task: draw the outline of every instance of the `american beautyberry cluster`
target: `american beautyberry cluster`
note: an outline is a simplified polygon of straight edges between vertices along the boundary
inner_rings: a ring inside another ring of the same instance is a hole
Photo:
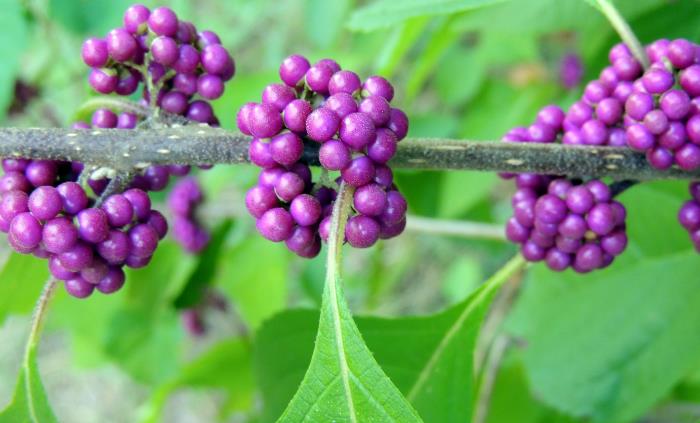
[[[679,211],[678,218],[681,224],[688,232],[695,249],[700,253],[700,182],[692,182],[689,186],[689,188],[691,199],[685,203]]]
[[[73,181],[74,177],[70,164],[44,161],[31,161],[20,159],[7,159],[2,161],[5,172],[0,203],[0,230],[7,233],[9,243],[14,250],[20,253],[48,259],[50,272],[56,278],[63,281],[68,293],[79,298],[86,298],[96,289],[103,293],[110,294],[120,289],[124,283],[123,265],[135,268],[143,267],[148,263],[159,241],[167,233],[167,222],[159,212],[151,209],[150,199],[143,190],[133,189],[107,197],[101,205],[97,206],[80,185]]]
[[[622,204],[613,200],[610,188],[599,180],[592,180],[584,184],[576,184],[565,178],[555,179],[539,175],[520,175],[515,179],[518,189],[512,201],[514,216],[507,222],[506,235],[510,241],[520,244],[523,256],[529,261],[545,261],[549,268],[556,271],[561,271],[571,267],[577,272],[584,273],[608,266],[626,247],[625,221],[626,211]]]
[[[166,187],[170,175],[182,176],[189,172],[189,166],[150,166],[134,179],[123,193],[105,193],[114,172],[107,169],[97,169],[78,163],[36,160],[7,159],[2,162],[3,174],[0,178],[0,230],[7,233],[10,245],[18,252],[48,259],[50,272],[57,279],[62,280],[68,293],[79,298],[86,298],[96,289],[104,293],[116,292],[124,283],[123,266],[138,268],[148,264],[159,242],[167,234],[168,224],[162,214],[152,208],[147,191],[159,191]],[[144,6],[134,5],[126,11],[123,28],[114,29],[103,39],[92,38],[83,43],[82,58],[92,69],[89,80],[92,87],[100,93],[114,93],[127,96],[137,91],[144,81],[143,102],[171,113],[181,115],[198,122],[214,125],[218,122],[208,101],[222,95],[224,82],[232,78],[235,70],[233,61],[215,34],[207,31],[198,33],[192,24],[179,20],[169,8],[159,8],[152,12]],[[74,129],[107,128],[134,129],[144,119],[130,113],[117,113],[105,108],[94,111],[89,122],[74,123]],[[208,236],[200,229],[186,245],[193,250],[201,247]],[[77,182],[82,171],[89,173],[84,187]],[[182,225],[176,218],[176,233],[183,235]],[[149,102],[151,92],[158,92],[153,102]]]
[[[207,31],[198,32],[192,23],[180,20],[170,8],[161,7],[151,11],[142,5],[133,5],[124,14],[123,27],[110,31],[105,38],[90,38],[83,44],[82,55],[84,62],[92,68],[89,79],[90,84],[98,93],[107,94],[130,95],[137,91],[141,82],[147,83],[142,95],[145,101],[170,113],[184,116],[195,121],[214,125],[218,122],[208,101],[218,98],[224,93],[224,83],[235,75],[235,63],[214,32]]]
[[[246,103],[237,114],[237,124],[242,133],[254,136],[249,152],[251,162],[262,168],[258,183],[246,195],[246,205],[251,215],[257,219],[257,228],[264,237],[275,242],[285,241],[290,250],[303,257],[314,257],[319,253],[322,239],[327,239],[330,223],[330,214],[336,194],[337,183],[341,180],[356,188],[352,214],[347,224],[345,238],[350,245],[359,248],[371,247],[379,238],[391,238],[401,233],[405,226],[406,202],[393,183],[393,174],[387,163],[395,154],[398,142],[404,138],[408,130],[408,119],[404,113],[389,104],[395,94],[392,85],[383,77],[373,76],[362,82],[356,73],[343,69],[333,60],[323,59],[312,66],[306,58],[294,54],[283,61],[279,73],[283,84],[271,84],[263,91],[261,103]],[[314,183],[304,156],[305,144],[320,144],[318,159],[325,171],[340,171],[340,177],[333,184],[325,174],[320,183]]]
[[[683,39],[672,41],[661,39],[645,47],[652,64],[646,72],[624,44],[614,45],[609,54],[610,65],[604,68],[597,79],[588,83],[581,99],[573,104],[566,113],[557,106],[547,106],[538,113],[536,122],[528,127],[514,128],[503,137],[505,142],[558,142],[569,145],[629,147],[645,154],[650,164],[659,169],[667,169],[674,165],[684,170],[692,171],[700,168],[700,46]],[[513,201],[515,216],[508,222],[507,233],[510,240],[522,244],[523,256],[532,261],[545,260],[553,270],[562,270],[570,264],[576,271],[586,271],[605,266],[624,250],[627,240],[624,231],[625,210],[621,204],[611,200],[608,187],[600,181],[590,181],[582,186],[564,190],[575,181],[560,179],[553,180],[548,190],[544,187],[553,177],[528,174],[519,175],[503,174],[507,178],[515,177],[518,190]],[[700,209],[697,205],[697,182],[691,185],[692,200],[685,204],[679,215],[679,220],[690,233],[696,248],[700,221]],[[569,203],[571,195],[593,197],[592,209],[575,208]],[[575,238],[568,225],[574,225],[585,234],[575,242],[564,238]],[[554,236],[554,216],[561,219],[553,245],[548,237]],[[538,217],[545,209],[553,213],[551,221]],[[583,266],[579,261],[580,257],[589,257]],[[563,253],[570,255],[567,263]],[[587,188],[590,193],[582,194]]]
[[[196,215],[197,207],[205,200],[199,184],[195,177],[186,177],[177,182],[168,195],[168,206],[173,216],[172,226],[173,230],[172,235],[175,240],[182,246],[185,251],[194,254],[201,252],[209,242],[210,236],[207,230],[201,226],[197,219]]]

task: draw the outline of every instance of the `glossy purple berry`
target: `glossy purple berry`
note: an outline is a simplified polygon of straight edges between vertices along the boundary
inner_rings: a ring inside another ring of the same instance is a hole
[[[148,19],[148,26],[155,34],[163,36],[174,37],[177,35],[178,27],[178,20],[176,14],[170,9],[166,7],[159,7],[152,11]]]
[[[282,208],[274,208],[264,213],[256,222],[256,226],[261,235],[267,239],[274,242],[280,242],[286,240],[292,235],[294,227],[294,222],[291,214]]]
[[[120,264],[124,262],[129,254],[131,249],[129,237],[124,232],[114,229],[109,231],[107,238],[101,242],[97,244],[97,250],[101,257],[111,264]]]
[[[290,202],[297,196],[303,193],[305,186],[304,180],[300,176],[293,172],[286,172],[279,177],[275,185],[275,192],[279,198],[286,202]]]
[[[48,220],[57,216],[61,211],[63,207],[61,196],[55,188],[51,186],[40,186],[32,192],[28,200],[28,207],[30,212],[39,220]]]
[[[42,240],[42,226],[39,220],[30,213],[26,212],[16,215],[11,221],[9,229],[9,237],[18,245],[24,249],[30,250],[36,248]]]
[[[60,254],[67,251],[74,246],[78,239],[78,231],[71,221],[64,217],[57,217],[47,221],[44,225],[42,235],[43,244],[47,251],[57,254]]]
[[[682,169],[688,171],[692,171],[697,170],[700,166],[700,147],[697,145],[688,143],[679,149],[675,153],[675,159],[678,166]]]
[[[107,215],[102,209],[94,208],[89,208],[81,211],[77,214],[78,233],[81,239],[93,243],[98,243],[104,241],[107,237],[109,233],[109,223]]]
[[[309,226],[318,222],[321,217],[322,210],[320,202],[315,197],[308,194],[301,194],[293,199],[290,205],[289,212],[296,223],[302,226]]]
[[[99,93],[104,94],[109,94],[115,91],[118,85],[119,79],[118,75],[114,70],[103,68],[93,68],[90,72],[88,80],[92,88]]]
[[[393,99],[394,95],[394,89],[392,85],[384,78],[380,76],[369,76],[365,81],[362,88],[363,90],[363,95],[366,97],[374,95],[383,97],[385,99],[389,102]]]
[[[65,289],[68,294],[76,298],[83,299],[89,297],[92,293],[94,291],[95,285],[88,282],[78,275],[73,278],[65,281],[64,284]]]
[[[271,139],[269,146],[271,156],[274,161],[285,166],[290,166],[297,162],[302,157],[304,148],[301,138],[293,133],[287,132],[278,135]]]
[[[110,56],[115,60],[119,62],[127,62],[134,58],[139,48],[137,41],[129,32],[122,28],[118,28],[111,31],[107,34],[106,41]]]
[[[409,127],[409,123],[408,118],[404,112],[399,109],[393,108],[391,110],[389,123],[387,124],[387,128],[393,131],[399,141],[405,138],[408,132]]]
[[[145,6],[140,4],[136,4],[129,7],[125,12],[123,20],[124,28],[131,33],[137,35],[144,34],[147,30],[148,19],[150,15],[150,10]]]
[[[307,86],[312,90],[320,94],[325,95],[329,93],[328,89],[331,78],[335,72],[330,66],[316,64],[309,68],[305,75],[305,81]]]
[[[353,159],[346,167],[341,170],[341,175],[344,181],[353,186],[360,187],[372,181],[375,175],[375,168],[371,159],[365,156],[360,156]]]
[[[269,104],[256,104],[251,110],[248,124],[248,128],[253,136],[260,138],[269,138],[277,134],[283,128],[283,123],[279,111]]]
[[[333,74],[328,85],[328,90],[331,95],[341,92],[353,95],[361,89],[362,84],[358,75],[353,72],[345,70],[340,70]]]
[[[278,203],[277,197],[275,193],[274,188],[266,186],[256,185],[247,192],[245,201],[247,209],[253,217],[258,218],[262,216],[267,211],[275,207],[277,207]]]
[[[173,38],[165,36],[159,36],[153,40],[150,47],[150,51],[155,61],[165,66],[171,66],[179,59],[179,49],[177,43]]]
[[[340,118],[332,111],[325,108],[320,108],[313,111],[308,117],[306,121],[306,131],[308,135],[313,141],[324,142],[334,137],[340,126]]]
[[[661,109],[670,120],[678,120],[684,118],[689,113],[691,105],[690,99],[688,95],[685,91],[674,89],[672,89],[663,94],[660,99],[659,104]]]
[[[344,92],[340,92],[333,95],[329,97],[324,104],[324,107],[333,111],[341,120],[350,114],[358,111],[358,106],[353,96]]]
[[[197,82],[197,91],[201,97],[209,100],[213,100],[219,98],[223,94],[224,90],[224,83],[220,76],[209,74],[205,74],[200,76]]]
[[[376,129],[371,117],[367,114],[359,112],[357,113],[353,113],[345,117],[341,122],[339,132],[340,139],[352,149],[359,151],[365,148],[376,137]]]
[[[343,169],[349,164],[352,159],[351,152],[345,144],[336,140],[329,140],[322,144],[319,150],[319,161],[324,168],[335,171]]]
[[[292,55],[284,59],[280,67],[279,74],[281,79],[288,87],[295,87],[300,84],[309,68],[311,67],[309,61],[304,57],[300,55]]]
[[[345,230],[345,238],[350,245],[356,248],[367,248],[375,244],[379,238],[380,230],[380,225],[372,217],[361,215],[357,215],[350,218],[347,223]]]
[[[283,111],[289,103],[296,99],[296,92],[288,86],[281,84],[270,84],[263,90],[262,99],[263,103],[271,105],[281,112]]]
[[[305,133],[306,129],[306,121],[312,111],[312,106],[306,101],[301,99],[297,99],[292,101],[284,108],[283,117],[284,125],[290,130],[299,134]]]
[[[83,43],[81,53],[82,58],[85,64],[90,67],[100,68],[106,65],[109,59],[109,53],[107,43],[104,39],[103,39],[93,37],[89,38]]]

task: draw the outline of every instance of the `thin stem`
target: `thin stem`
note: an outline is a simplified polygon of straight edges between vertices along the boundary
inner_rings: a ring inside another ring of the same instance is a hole
[[[90,99],[82,104],[77,113],[80,114],[84,114],[91,113],[100,108],[107,108],[116,112],[125,112],[130,113],[142,118],[148,117],[150,114],[150,109],[147,107],[132,101],[130,101],[115,97],[100,96]]]
[[[16,157],[83,162],[120,171],[131,171],[151,165],[247,163],[251,138],[239,133],[198,125],[128,131],[116,129],[96,129],[92,130],[0,128],[0,157]],[[609,177],[615,180],[700,179],[700,169],[690,172],[675,168],[661,171],[650,166],[644,155],[627,148],[571,146],[556,144],[512,143],[459,140],[415,138],[402,141],[395,156],[389,164],[394,168],[405,168],[435,170],[469,170],[560,175],[571,177]],[[318,165],[318,144],[309,142],[303,160],[311,165]]]
[[[644,69],[648,69],[650,65],[648,57],[644,48],[636,36],[627,22],[616,8],[611,0],[593,0],[598,4],[599,8],[617,32],[624,43],[628,46],[635,57],[642,65]]]
[[[440,235],[453,236],[474,239],[482,239],[502,241],[505,240],[504,230],[503,226],[499,225],[465,221],[437,219],[408,215],[406,229],[410,231]]]
[[[501,335],[495,340],[488,356],[487,363],[482,380],[479,387],[476,404],[472,421],[474,423],[483,423],[487,421],[496,380],[500,366],[510,343],[509,337],[505,335]]]
[[[25,364],[28,360],[31,352],[38,344],[43,325],[51,300],[53,297],[57,284],[56,279],[50,278],[45,285],[34,309],[31,327],[28,339],[26,345],[24,358]]]

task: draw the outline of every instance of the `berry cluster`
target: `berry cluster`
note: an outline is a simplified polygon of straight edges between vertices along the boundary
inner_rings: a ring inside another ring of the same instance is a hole
[[[237,124],[242,133],[254,136],[249,152],[251,162],[262,168],[258,184],[249,191],[245,202],[251,215],[257,219],[257,228],[264,237],[275,242],[285,241],[290,250],[303,257],[315,257],[321,249],[320,240],[327,238],[330,224],[330,210],[335,199],[337,185],[327,180],[314,184],[308,167],[304,160],[305,143],[320,143],[318,158],[325,171],[340,171],[340,176],[335,182],[343,181],[356,188],[354,196],[354,211],[347,224],[345,238],[350,245],[359,248],[371,247],[379,238],[391,238],[401,233],[405,226],[406,202],[393,183],[393,174],[387,163],[395,154],[398,142],[404,138],[408,130],[408,119],[402,111],[390,106],[395,90],[383,77],[373,76],[362,82],[356,73],[343,69],[333,60],[323,59],[312,66],[306,58],[295,54],[282,61],[279,74],[283,84],[269,84],[262,93],[262,103],[246,103],[237,114]]]
[[[89,296],[95,288],[104,293],[116,292],[124,283],[123,267],[140,268],[148,263],[160,240],[166,235],[168,224],[163,215],[152,209],[148,191],[158,191],[166,188],[170,175],[183,176],[189,172],[189,166],[150,166],[136,176],[124,193],[105,193],[114,173],[107,169],[97,169],[75,162],[14,159],[6,159],[1,163],[4,173],[0,179],[0,230],[7,233],[10,245],[18,252],[48,259],[50,271],[55,278],[62,280],[68,293],[81,299]],[[93,88],[101,93],[114,93],[127,96],[137,91],[141,82],[145,82],[142,103],[149,103],[150,92],[159,92],[152,106],[203,123],[215,126],[218,122],[208,101],[222,95],[224,82],[232,78],[235,70],[233,61],[215,34],[207,31],[197,33],[193,25],[179,20],[169,8],[159,8],[152,12],[139,4],[126,10],[123,27],[110,32],[105,39],[92,38],[83,43],[82,58],[92,69],[89,80]],[[103,107],[93,113],[89,122],[78,122],[72,126],[76,129],[105,128],[135,129],[144,119],[129,112],[117,113]],[[186,248],[193,251],[203,248],[209,235],[199,229],[192,240],[187,241]],[[186,232],[180,218],[176,218],[175,232],[180,236]],[[85,187],[77,183],[82,170],[89,173]]]
[[[92,68],[89,78],[90,85],[98,92],[104,94],[114,93],[127,96],[137,91],[141,82],[147,83],[143,93],[143,100],[170,113],[184,116],[195,121],[214,125],[218,122],[208,101],[218,98],[224,93],[224,83],[232,78],[235,72],[235,63],[214,32],[206,31],[198,32],[192,23],[180,20],[170,8],[161,7],[151,11],[142,5],[135,5],[128,8],[124,16],[123,27],[110,31],[105,38],[89,38],[82,46],[82,60]],[[156,97],[151,101],[152,90]]]
[[[124,283],[123,265],[135,268],[144,267],[149,261],[159,241],[167,233],[167,222],[160,213],[152,209],[148,195],[143,190],[133,189],[110,196],[99,206],[95,205],[80,185],[64,177],[64,170],[70,169],[70,165],[65,163],[28,161],[20,159],[5,159],[2,168],[7,172],[3,178],[23,172],[34,180],[41,178],[40,184],[28,183],[25,187],[4,185],[0,202],[0,230],[8,234],[8,242],[14,250],[20,253],[48,259],[50,272],[55,278],[64,281],[67,292],[75,297],[84,298],[90,295],[95,288],[106,294],[119,290]]]
[[[509,219],[506,228],[506,235],[510,241],[520,244],[523,256],[529,261],[545,261],[549,268],[556,271],[562,271],[570,267],[578,272],[583,273],[606,267],[612,263],[615,257],[623,252],[627,244],[625,225],[626,211],[622,204],[612,199],[612,194],[609,187],[599,180],[591,180],[584,184],[576,184],[565,178],[554,179],[547,176],[523,174],[516,178],[517,190],[512,201],[514,216]]]
[[[173,220],[172,225],[173,229],[172,236],[183,248],[187,252],[194,254],[201,252],[207,245],[210,238],[209,234],[205,228],[201,227],[196,217],[196,212],[197,208],[204,200],[204,196],[197,180],[193,177],[188,177],[180,180],[176,183],[168,195],[167,201],[169,209],[173,216]]]
[[[646,154],[648,162],[655,168],[667,169],[674,165],[684,170],[692,171],[700,168],[700,46],[683,39],[670,41],[662,38],[645,47],[652,65],[645,71],[624,43],[614,46],[609,53],[610,65],[603,69],[598,78],[586,85],[582,98],[571,106],[566,113],[557,106],[546,106],[538,113],[536,122],[528,127],[517,127],[508,132],[502,139],[508,142],[558,142],[569,145],[629,147]],[[528,189],[544,190],[542,186],[534,187],[527,185],[536,179],[541,186],[549,177],[527,174],[517,176],[516,182],[519,189],[513,202],[515,215],[508,223],[508,238],[523,245],[523,254],[530,260],[546,260],[551,268],[559,271],[564,259],[547,257],[544,249],[551,241],[543,238],[545,220],[537,227],[535,203],[540,204],[541,195],[548,199],[544,204],[566,213],[560,201],[553,200],[552,193],[532,192]],[[566,217],[566,221],[577,221],[580,228],[587,224],[589,232],[603,238],[594,241],[601,246],[585,248],[601,258],[600,263],[605,265],[627,245],[624,233],[624,207],[615,201],[607,205],[609,209],[596,220],[605,218],[606,227],[616,223],[612,235],[601,233],[591,226],[602,222],[590,222],[590,214],[574,219]],[[700,209],[697,205],[697,182],[691,185],[692,200],[685,204],[679,214],[679,220],[690,233],[696,248],[700,221]],[[592,270],[577,263],[578,252],[573,260],[569,260],[576,271]],[[570,253],[554,239],[554,244],[559,251]],[[566,180],[559,180],[556,190],[566,184]],[[513,174],[501,174],[506,178],[514,178]],[[589,213],[601,208],[597,203]],[[568,212],[582,213],[570,208]],[[607,241],[608,237],[613,237],[615,241]],[[596,180],[596,185],[605,185]]]
[[[625,123],[628,147],[646,153],[649,163],[654,167],[660,169],[668,169],[674,164],[684,170],[692,171],[700,168],[700,96],[700,60],[700,46],[683,39],[671,41],[663,39],[650,44],[646,49],[651,62],[650,68],[638,79],[633,84],[633,89],[625,104]],[[620,48],[611,52],[611,59],[633,61],[626,49]]]
[[[689,186],[689,188],[691,199],[685,203],[680,210],[678,216],[679,221],[684,228],[688,231],[692,242],[696,250],[700,253],[700,182],[692,182]]]

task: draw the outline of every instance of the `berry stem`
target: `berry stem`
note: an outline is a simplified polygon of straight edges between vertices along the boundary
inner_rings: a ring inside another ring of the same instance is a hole
[[[651,65],[645,50],[627,22],[617,9],[611,0],[594,0],[594,3],[597,4],[599,9],[605,16],[617,32],[624,43],[628,46],[635,57],[646,70]]]
[[[153,164],[239,164],[248,162],[248,147],[252,139],[239,133],[203,126],[187,125],[187,126],[131,131],[116,129],[83,130],[38,128],[0,128],[0,157],[20,157],[24,158],[75,161],[113,169],[118,172],[129,172]],[[389,163],[394,168],[438,170],[469,170],[560,175],[572,177],[609,177],[615,180],[650,180],[665,179],[700,180],[700,169],[688,173],[679,169],[659,170],[650,166],[644,155],[627,148],[570,146],[557,144],[517,143],[415,138],[402,141],[395,156]],[[318,145],[308,145],[305,153],[306,163],[318,166]]]
[[[151,113],[152,110],[135,102],[121,99],[122,98],[99,96],[91,99],[83,103],[76,113],[79,115],[86,115],[91,114],[98,109],[105,108],[117,112],[125,112],[130,113],[142,118],[148,117]]]
[[[52,277],[46,283],[34,309],[29,336],[27,340],[23,361],[23,366],[28,365],[28,361],[32,350],[36,348],[38,344],[42,330],[44,321],[52,298],[53,298],[57,284],[57,280]]]
[[[488,224],[477,222],[472,222],[457,220],[448,220],[427,218],[413,215],[407,216],[407,224],[406,229],[410,231],[438,235],[462,237],[472,239],[482,239],[500,241],[505,241],[505,233],[504,228],[500,225]]]

